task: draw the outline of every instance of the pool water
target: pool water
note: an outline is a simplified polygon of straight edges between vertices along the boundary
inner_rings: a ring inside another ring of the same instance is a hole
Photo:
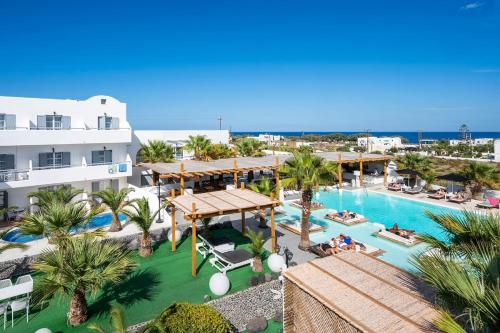
[[[71,231],[73,233],[78,233],[89,229],[93,229],[105,226],[110,225],[112,221],[112,213],[104,213],[94,216],[85,227],[76,228],[72,228]],[[19,229],[15,229],[5,234],[2,240],[9,242],[20,243],[25,243],[44,238],[42,236],[27,234],[22,234]],[[121,222],[126,221],[126,215],[119,213],[119,218]]]
[[[396,222],[400,228],[415,230],[416,234],[430,234],[442,240],[447,240],[437,224],[424,215],[424,211],[428,210],[435,213],[450,213],[461,214],[460,211],[436,205],[428,204],[388,195],[367,191],[345,191],[341,193],[337,191],[327,192],[321,191],[318,201],[324,204],[325,209],[316,210],[311,213],[311,221],[325,227],[324,231],[309,234],[312,242],[319,243],[325,242],[341,233],[348,235],[357,241],[377,247],[385,251],[379,258],[405,270],[412,270],[412,266],[409,261],[409,257],[426,249],[426,245],[422,243],[411,247],[407,247],[372,235],[381,228],[373,223],[382,224],[389,229]],[[334,209],[341,211],[347,209],[363,215],[370,221],[352,226],[347,226],[324,218],[329,209]],[[277,217],[277,220],[284,218],[301,219],[301,210],[285,204],[286,216]]]

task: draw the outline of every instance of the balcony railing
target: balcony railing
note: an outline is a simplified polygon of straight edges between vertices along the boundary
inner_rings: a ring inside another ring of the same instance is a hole
[[[24,180],[28,180],[29,178],[29,174],[27,170],[1,170],[0,173],[0,182],[19,181]]]

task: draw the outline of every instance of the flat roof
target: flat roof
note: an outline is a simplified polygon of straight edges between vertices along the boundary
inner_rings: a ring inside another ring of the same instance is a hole
[[[421,280],[409,273],[382,261],[364,254],[349,251],[321,259],[317,259],[288,269],[285,274],[285,278],[304,290],[318,301],[362,331],[375,332],[425,332],[434,328],[432,323],[439,313],[431,302],[435,300],[435,291]]]
[[[141,163],[137,164],[160,174],[162,178],[179,178],[180,176],[187,177],[211,175],[234,172],[264,170],[266,169],[271,170],[277,169],[287,159],[292,155],[268,155],[261,157],[239,157],[206,161],[189,160],[177,161],[170,163]],[[381,161],[390,160],[391,156],[375,154],[362,154],[350,152],[323,152],[321,153],[315,153],[315,155],[322,157],[329,161],[345,163],[358,163],[361,159],[364,162]]]
[[[230,214],[244,211],[253,210],[271,207],[279,205],[279,201],[247,189],[234,189],[230,190],[226,190],[195,194],[186,194],[173,198],[167,198],[170,204],[181,210],[187,216],[191,218],[199,218]],[[196,207],[193,215],[193,203]]]

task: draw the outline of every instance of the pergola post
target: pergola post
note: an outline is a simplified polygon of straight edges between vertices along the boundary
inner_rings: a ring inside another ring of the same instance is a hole
[[[359,161],[360,171],[359,169],[360,173],[359,177],[360,183],[360,187],[364,186],[363,185],[363,159],[361,151],[359,154]]]
[[[276,244],[275,225],[275,216],[274,205],[272,206],[271,207],[270,217],[271,221],[271,231],[272,249],[272,253],[275,253],[276,251]],[[270,197],[272,201],[273,199],[273,193],[271,191]]]
[[[153,185],[155,186],[157,185],[159,181],[160,175],[158,172],[153,171]]]
[[[171,205],[171,223],[172,243],[171,248],[172,246],[172,252],[175,252],[176,250],[176,225],[175,206],[173,205]],[[171,195],[172,199],[175,199],[175,189],[172,189],[171,191]]]
[[[192,240],[192,277],[196,277],[197,273],[196,272],[196,203],[192,202],[192,213],[191,217],[192,223],[191,229],[192,227],[192,236],[191,234]]]
[[[387,160],[384,160],[384,186],[387,186]]]
[[[238,174],[238,169],[237,171],[238,165],[237,167],[237,162],[238,161],[234,160],[234,175],[233,173],[234,186],[235,190],[237,188]]]
[[[276,196],[279,200],[280,196],[281,187],[280,183],[279,166],[280,166],[279,159],[280,158],[276,157],[276,167],[275,171],[276,187]]]
[[[183,195],[184,195],[184,186],[185,188],[183,172],[184,172],[184,163],[181,163],[180,166],[180,170],[181,174],[180,179],[180,194]]]
[[[341,153],[339,153],[338,158],[338,164],[337,168],[338,168],[338,187],[340,189],[342,189],[342,182],[343,184],[342,176],[343,178],[342,169],[342,158]]]
[[[244,237],[246,234],[245,217],[245,211],[242,211],[241,214],[241,226],[242,230],[241,232]]]

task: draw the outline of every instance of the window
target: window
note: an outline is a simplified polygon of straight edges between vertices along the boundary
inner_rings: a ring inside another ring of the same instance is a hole
[[[112,163],[112,150],[101,150],[97,151],[92,151],[92,164],[107,164]]]
[[[5,114],[0,114],[0,130],[4,130],[8,127],[6,125]]]
[[[102,99],[100,100],[102,105],[105,105],[107,101],[106,99]]]
[[[98,129],[103,130],[107,130],[112,129],[114,128],[113,123],[113,118],[111,117],[105,116],[101,116],[99,117],[98,118]]]
[[[71,165],[70,156],[70,152],[52,152],[48,153],[39,153],[39,169],[53,168],[57,168],[68,167]]]
[[[62,123],[62,116],[56,115],[47,115],[45,118],[45,125],[46,129],[53,130],[60,130],[63,128]]]
[[[0,154],[0,171],[9,170],[11,170],[15,168],[14,165],[14,155],[12,154]]]

